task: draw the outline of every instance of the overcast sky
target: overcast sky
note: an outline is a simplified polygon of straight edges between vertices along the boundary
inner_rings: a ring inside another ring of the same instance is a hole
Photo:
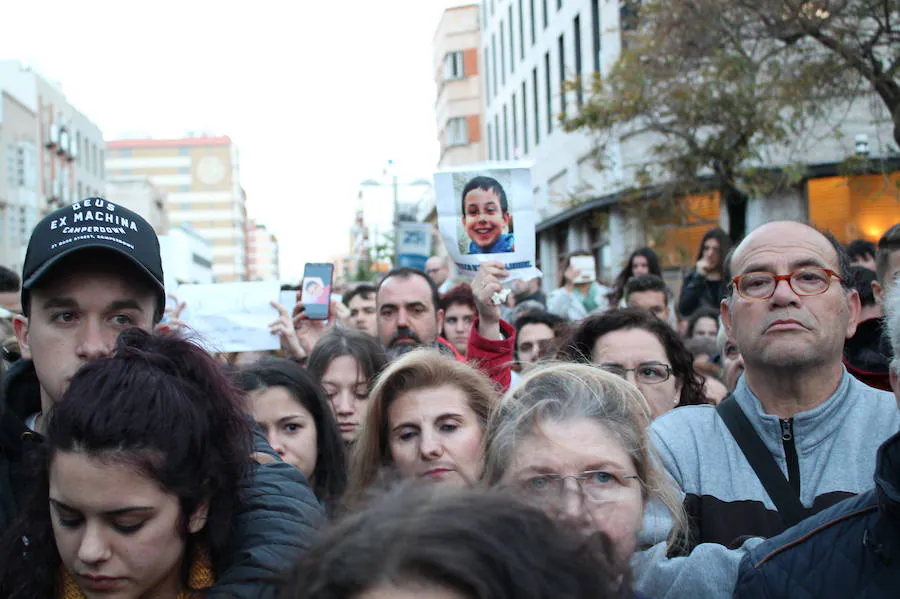
[[[443,8],[458,3],[444,0],[408,0],[317,2],[306,0],[255,3],[201,0],[158,0],[152,3],[88,0],[69,2],[4,2],[1,9],[0,59],[24,60],[49,78],[59,81],[70,102],[100,126],[107,140],[138,135],[161,137],[181,136],[190,131],[230,135],[241,151],[242,183],[248,194],[249,213],[278,234],[282,248],[282,278],[300,276],[305,261],[325,261],[347,250],[359,181],[380,175],[387,160],[393,159],[405,178],[430,178],[438,158],[434,109],[432,38]]]

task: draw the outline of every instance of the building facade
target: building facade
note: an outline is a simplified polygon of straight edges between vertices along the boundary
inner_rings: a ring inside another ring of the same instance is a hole
[[[214,282],[213,261],[213,247],[212,243],[187,226],[176,226],[170,228],[166,234],[159,236],[161,255],[167,293],[175,294],[179,285],[191,283],[198,284],[205,284]]]
[[[206,136],[175,139],[142,139],[110,141],[107,145],[106,167],[110,178],[139,176],[147,179],[166,194],[170,226],[185,226],[210,242],[212,246],[213,275],[218,282],[229,282],[245,280],[248,273],[246,196],[240,184],[239,158],[237,149],[228,136]]]
[[[21,269],[25,248],[33,228],[41,217],[58,208],[86,197],[102,195],[105,189],[104,144],[102,133],[96,124],[70,104],[58,83],[52,82],[16,61],[0,61],[0,154],[2,161],[0,183],[0,262],[16,270]]]
[[[168,233],[169,224],[165,193],[145,177],[131,177],[117,177],[107,182],[105,198],[115,204],[123,206],[137,213],[146,219],[159,236]]]
[[[564,132],[558,120],[563,113],[575,114],[588,95],[566,88],[565,82],[578,78],[588,82],[594,73],[608,74],[622,51],[621,3],[595,0],[484,0],[481,4],[481,60],[485,102],[483,128],[489,161],[524,159],[533,164],[534,201],[538,215],[538,263],[544,274],[545,289],[555,287],[559,260],[567,251],[586,250],[595,254],[602,278],[612,279],[632,250],[645,245],[658,246],[671,269],[692,265],[698,239],[710,226],[728,226],[726,211],[720,209],[718,195],[711,193],[683,199],[687,203],[701,206],[688,222],[668,227],[645,227],[654,215],[624,210],[620,193],[639,186],[639,170],[653,163],[651,149],[656,141],[650,134],[608,140],[605,159],[609,167],[600,172],[595,169],[594,142],[588,135]],[[864,96],[822,119],[813,131],[787,148],[765,147],[766,163],[758,166],[774,168],[799,162],[812,166],[837,164],[854,153],[854,140],[872,139],[872,156],[886,156],[891,127],[888,114]],[[809,220],[817,214],[821,187],[804,182],[782,194],[749,199],[747,207],[747,231],[773,218]],[[840,124],[842,135],[833,134],[836,122]]]
[[[437,89],[435,109],[441,152],[438,167],[442,168],[484,161],[488,157],[482,135],[482,126],[484,102],[479,50],[481,42],[479,5],[471,4],[446,9],[442,15],[434,36],[433,45],[435,81]]]
[[[279,256],[279,247],[277,237],[267,229],[265,225],[257,223],[251,219],[248,226],[248,281],[268,281],[280,279]]]

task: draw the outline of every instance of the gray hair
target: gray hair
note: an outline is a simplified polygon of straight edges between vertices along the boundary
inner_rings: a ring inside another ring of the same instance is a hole
[[[589,419],[598,423],[618,440],[634,463],[642,488],[645,505],[651,498],[660,501],[672,515],[673,525],[669,538],[669,548],[685,547],[686,541],[686,517],[676,485],[662,469],[651,445],[648,431],[651,420],[651,410],[646,400],[637,388],[619,377],[590,365],[559,362],[540,366],[523,378],[516,387],[505,394],[491,414],[485,434],[485,467],[482,481],[491,486],[499,484],[511,464],[518,443],[532,434],[543,421],[562,422],[577,419]]]
[[[893,353],[893,357],[891,366],[895,373],[900,377],[900,278],[897,278],[891,285],[884,297],[883,301],[885,316],[885,333],[891,346]]]

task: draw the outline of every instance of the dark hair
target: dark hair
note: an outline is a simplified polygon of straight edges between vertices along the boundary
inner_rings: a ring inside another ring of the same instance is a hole
[[[473,310],[477,311],[477,307],[475,302],[475,298],[470,285],[467,283],[462,283],[452,288],[442,295],[438,306],[445,311],[451,306],[455,304],[459,304],[467,306]]]
[[[85,364],[72,379],[64,395],[46,417],[46,438],[41,446],[33,499],[27,503],[21,518],[7,532],[0,549],[0,597],[53,597],[60,559],[54,538],[48,502],[50,465],[57,452],[74,452],[126,466],[157,482],[161,488],[178,497],[181,510],[181,532],[187,539],[187,556],[200,546],[208,549],[215,570],[221,566],[222,553],[231,537],[234,518],[240,507],[239,484],[247,474],[252,447],[250,425],[244,413],[244,396],[209,354],[194,343],[171,335],[132,329],[122,332],[111,355]],[[199,533],[188,535],[189,516],[206,501],[209,505],[206,525]],[[185,559],[181,579],[186,586],[191,559]]]
[[[268,357],[243,369],[242,382],[244,390],[248,392],[275,387],[282,387],[312,415],[316,428],[317,457],[313,478],[315,495],[330,509],[337,505],[345,490],[347,482],[344,446],[330,407],[322,389],[313,377],[302,366],[288,359],[273,357]]]
[[[440,294],[437,286],[431,278],[427,274],[420,270],[409,267],[397,267],[390,270],[377,285],[376,290],[376,295],[387,280],[394,277],[404,279],[408,279],[414,276],[422,277],[428,284],[431,289],[432,301],[435,312],[439,309],[440,299]]]
[[[887,280],[890,256],[895,252],[900,251],[900,223],[894,225],[885,232],[879,240],[878,244],[878,248],[875,255],[876,271],[879,282],[886,288],[892,281]]]
[[[361,331],[354,329],[335,327],[330,327],[317,341],[310,354],[307,364],[307,369],[314,379],[320,384],[329,364],[336,358],[343,356],[351,356],[356,360],[362,373],[366,380],[369,392],[374,385],[375,380],[387,364],[387,357],[383,349],[376,340]]]
[[[21,279],[17,273],[10,269],[1,265],[0,266],[0,292],[16,292],[20,291],[21,285]]]
[[[605,313],[588,316],[570,336],[568,340],[563,346],[559,357],[565,360],[588,364],[592,363],[594,345],[598,339],[609,333],[620,330],[641,329],[653,334],[661,343],[671,364],[673,373],[681,383],[679,405],[694,405],[706,403],[703,387],[704,379],[694,370],[692,356],[678,335],[668,324],[654,316],[647,310],[631,308],[609,310]]]
[[[608,296],[610,306],[616,307],[624,297],[625,284],[633,277],[632,266],[635,257],[641,256],[647,259],[649,274],[656,275],[662,277],[662,272],[658,255],[650,247],[643,247],[632,252],[624,266],[616,278],[613,285],[613,290]]]
[[[652,274],[643,274],[632,278],[628,281],[624,289],[624,297],[627,299],[632,293],[639,292],[655,291],[663,293],[667,301],[669,297],[669,290],[664,280],[660,276]]]
[[[567,327],[568,320],[557,315],[544,310],[533,310],[524,313],[515,320],[515,336],[516,342],[514,348],[514,360],[518,362],[518,342],[519,334],[525,326],[536,324],[543,324],[552,329],[557,337],[563,337]]]
[[[438,489],[432,486],[401,485],[379,497],[366,508],[350,516],[321,536],[291,575],[279,599],[351,599],[382,585],[402,587],[432,586],[454,591],[470,599],[600,599],[628,596],[619,580],[620,569],[613,565],[610,541],[599,532],[587,537],[561,522],[557,523],[538,508],[528,506],[497,490],[469,489]]]
[[[717,354],[717,346],[715,338],[692,338],[685,341],[685,346],[694,358],[699,355],[704,354],[710,356]]]
[[[322,284],[319,280],[311,279],[313,280],[308,280],[305,285],[305,290],[309,290],[312,286],[317,285],[322,286]]]
[[[878,280],[875,272],[865,267],[855,265],[851,267],[851,285],[859,294],[861,304],[863,307],[875,305],[876,301],[871,282]]]
[[[703,247],[706,241],[710,239],[714,239],[718,241],[719,245],[719,261],[715,266],[718,271],[724,273],[725,258],[731,250],[732,246],[732,241],[729,235],[721,228],[716,227],[707,231],[704,235],[701,240],[696,258],[699,262],[703,255]]]
[[[463,189],[461,196],[462,215],[465,216],[465,199],[468,193],[475,189],[479,189],[485,191],[493,191],[499,197],[502,214],[508,213],[508,203],[506,194],[503,188],[497,180],[493,178],[485,176],[476,176],[467,183]]]
[[[875,257],[876,251],[876,244],[870,241],[862,239],[857,239],[850,242],[846,245],[845,249],[851,262],[858,258]]]
[[[351,300],[358,295],[367,300],[376,294],[376,287],[370,283],[362,283],[357,285],[343,297],[343,303],[348,307]]]
[[[714,308],[706,307],[700,307],[689,316],[686,332],[686,338],[689,339],[694,336],[694,330],[698,321],[703,318],[711,318],[716,321],[718,328],[719,311]]]

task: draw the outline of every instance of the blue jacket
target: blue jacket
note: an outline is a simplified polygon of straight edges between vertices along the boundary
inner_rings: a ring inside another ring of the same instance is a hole
[[[483,248],[477,245],[474,241],[470,241],[469,245],[468,254],[510,253],[514,251],[514,234],[501,234],[497,241],[493,245]]]
[[[840,503],[808,519],[751,550],[742,561],[734,599],[774,599],[778,598],[807,599],[841,599],[853,597],[884,598],[900,596],[900,433],[896,433],[879,448],[875,476],[875,489]]]

